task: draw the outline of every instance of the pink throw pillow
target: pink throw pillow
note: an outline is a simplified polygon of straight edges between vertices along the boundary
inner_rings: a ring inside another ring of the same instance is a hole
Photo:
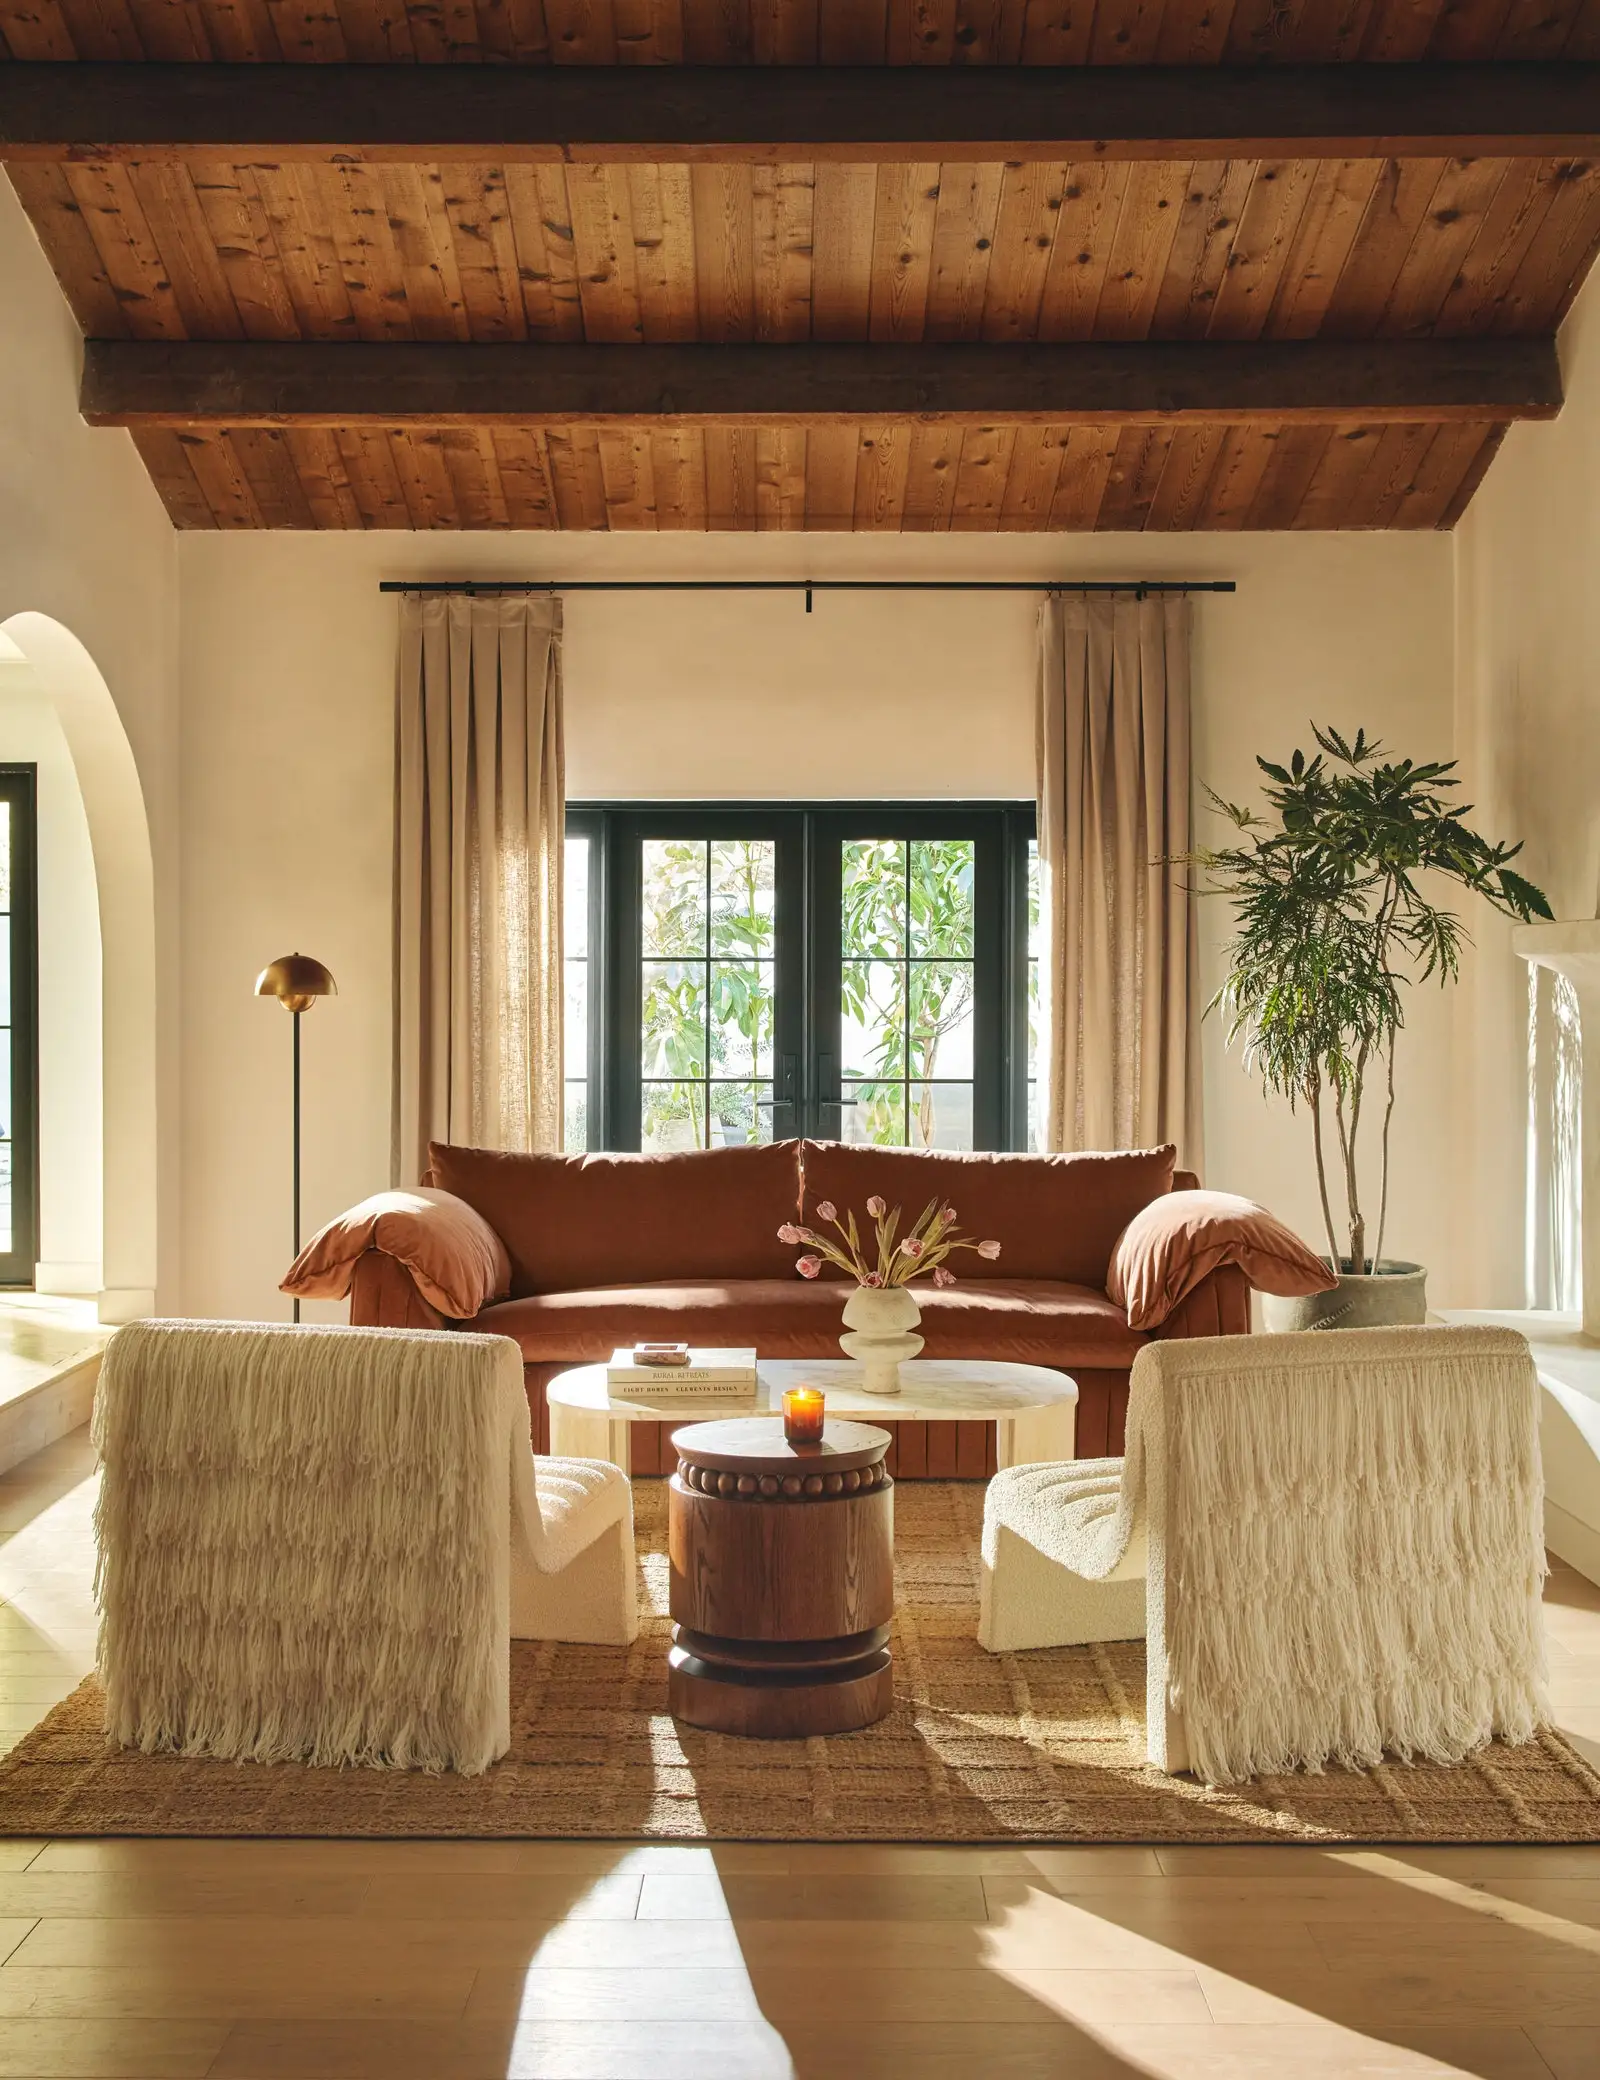
[[[1301,1296],[1332,1290],[1337,1283],[1326,1261],[1265,1209],[1242,1197],[1211,1190],[1175,1191],[1151,1202],[1128,1223],[1114,1247],[1107,1284],[1108,1296],[1126,1311],[1130,1328],[1142,1331],[1158,1328],[1197,1285],[1220,1265],[1236,1265],[1256,1290],[1284,1296]]]
[[[450,1319],[465,1320],[510,1291],[510,1265],[506,1249],[497,1234],[469,1204],[447,1192],[426,1187],[377,1193],[325,1225],[304,1248],[280,1286],[282,1291],[301,1298],[342,1298],[349,1292],[356,1260],[370,1248],[389,1255],[407,1267],[424,1299]]]

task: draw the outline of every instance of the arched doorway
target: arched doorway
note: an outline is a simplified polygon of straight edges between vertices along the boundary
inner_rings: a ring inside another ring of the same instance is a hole
[[[130,743],[109,688],[89,652],[68,629],[44,614],[23,611],[0,624],[0,632],[19,651],[53,708],[72,761],[92,852],[100,937],[100,1315],[106,1321],[131,1320],[154,1310],[157,1261],[156,1140],[156,1033],[157,991],[153,864],[143,792]]]

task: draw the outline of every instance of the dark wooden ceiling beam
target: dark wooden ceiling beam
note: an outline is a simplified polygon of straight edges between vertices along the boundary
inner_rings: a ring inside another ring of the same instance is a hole
[[[1217,67],[850,67],[792,68],[32,63],[0,64],[0,157],[25,162],[81,158],[216,159],[256,153],[279,160],[697,161],[794,159],[886,162],[1264,157],[1553,156],[1600,150],[1600,65],[1588,62]]]
[[[728,424],[909,417],[968,422],[1169,423],[1175,420],[1396,423],[1553,417],[1563,395],[1553,339],[1338,342],[1160,343],[981,346],[959,344],[609,345],[87,342],[80,405],[90,423],[121,426],[427,424],[701,421]]]

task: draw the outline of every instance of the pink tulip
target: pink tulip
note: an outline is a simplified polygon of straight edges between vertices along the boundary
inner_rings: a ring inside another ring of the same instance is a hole
[[[832,1201],[824,1200],[818,1203],[816,1210],[818,1217],[831,1223],[837,1221],[837,1210]]]
[[[866,1202],[866,1209],[869,1216],[875,1220],[882,1218],[886,1211],[886,1202],[880,1195],[871,1195]]]
[[[953,1286],[956,1282],[956,1276],[942,1265],[935,1267],[932,1276],[932,1281],[935,1287],[946,1288]]]
[[[883,1279],[881,1275],[873,1270],[864,1274],[859,1281],[860,1285],[867,1288],[877,1289],[883,1287]]]
[[[817,1278],[822,1268],[822,1258],[812,1255],[807,1255],[797,1259],[796,1271],[803,1277],[809,1279]]]
[[[980,1257],[991,1261],[997,1259],[1001,1253],[1001,1244],[995,1240],[985,1240],[977,1245],[977,1253]]]
[[[953,1226],[957,1219],[957,1213],[953,1206],[947,1205],[941,1210],[939,1217],[941,1223],[946,1227]]]
[[[784,1223],[777,1231],[777,1238],[782,1242],[789,1245],[795,1245],[806,1239],[801,1231],[794,1223]]]
[[[922,1241],[914,1237],[907,1237],[899,1245],[902,1252],[914,1259],[922,1256],[924,1252],[924,1245]]]

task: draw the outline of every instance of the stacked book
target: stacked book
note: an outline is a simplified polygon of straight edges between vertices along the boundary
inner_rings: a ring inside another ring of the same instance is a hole
[[[608,1388],[612,1397],[653,1402],[676,1400],[754,1401],[757,1385],[757,1355],[754,1348],[696,1348],[669,1346],[651,1350],[641,1347],[617,1349],[607,1367]]]

